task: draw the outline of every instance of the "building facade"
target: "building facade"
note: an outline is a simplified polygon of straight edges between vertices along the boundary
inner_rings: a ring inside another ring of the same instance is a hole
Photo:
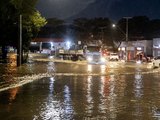
[[[153,56],[155,57],[160,56],[160,38],[154,38],[153,41]]]
[[[119,53],[120,59],[124,59],[129,61],[134,60],[136,60],[139,54],[140,55],[141,55],[142,58],[140,59],[143,59],[143,57],[152,56],[153,46],[152,48],[153,42],[152,40],[138,40],[136,41],[131,41],[125,42],[127,41],[122,42],[118,50],[119,50]]]

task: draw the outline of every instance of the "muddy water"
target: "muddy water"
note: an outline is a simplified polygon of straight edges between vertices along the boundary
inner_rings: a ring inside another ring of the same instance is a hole
[[[86,74],[58,75],[58,74],[53,77],[45,77],[19,87],[0,92],[0,119],[3,120],[74,120],[72,119],[79,120],[156,120],[160,119],[160,75],[157,73],[150,73],[142,72],[140,68],[139,70],[134,69],[136,73],[132,74],[113,74],[102,75],[92,74],[88,75]]]
[[[116,63],[118,62],[109,63],[106,65],[95,65],[64,63],[58,62],[58,63],[50,61],[51,62],[31,62],[22,66],[17,68],[15,63],[11,62],[10,64],[0,64],[0,120],[74,120],[72,119],[79,120],[156,120],[160,119],[160,74],[159,69],[149,69],[147,64],[139,65],[131,63]],[[5,90],[2,88],[7,88]]]

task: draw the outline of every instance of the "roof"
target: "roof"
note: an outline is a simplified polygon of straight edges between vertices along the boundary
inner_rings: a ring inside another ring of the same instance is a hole
[[[34,40],[33,38],[31,42],[64,42],[64,39],[60,38],[35,38]]]

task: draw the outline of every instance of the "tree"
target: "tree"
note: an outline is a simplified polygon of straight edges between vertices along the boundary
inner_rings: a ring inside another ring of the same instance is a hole
[[[29,46],[29,44],[32,38],[35,37],[38,32],[39,32],[40,28],[46,24],[46,21],[35,8],[35,7],[37,0],[1,0],[0,3],[0,21],[1,19],[0,28],[1,26],[0,35],[1,33],[0,41],[2,41],[2,49],[3,54],[6,54],[5,50],[3,50],[7,45],[14,45],[18,48],[17,44],[18,42],[19,36],[18,32],[19,28],[19,16],[22,15],[23,33],[23,40],[22,44],[23,44],[22,50],[25,51],[27,51]],[[6,57],[6,55],[4,55],[3,59],[7,58]]]
[[[91,19],[81,18],[75,19],[73,25],[74,23],[74,25],[79,27],[79,34],[83,40],[87,42],[88,40],[88,42],[92,40],[99,40],[103,41],[104,44],[108,45],[112,44],[110,30],[111,32],[111,20],[110,22],[109,18],[103,18],[99,17],[101,18],[97,18]]]

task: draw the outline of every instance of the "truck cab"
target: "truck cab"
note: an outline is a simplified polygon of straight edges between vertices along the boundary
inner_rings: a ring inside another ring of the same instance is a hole
[[[101,51],[101,47],[99,46],[87,46],[85,54],[87,62],[90,64],[106,64],[106,61],[105,56],[104,58]]]

